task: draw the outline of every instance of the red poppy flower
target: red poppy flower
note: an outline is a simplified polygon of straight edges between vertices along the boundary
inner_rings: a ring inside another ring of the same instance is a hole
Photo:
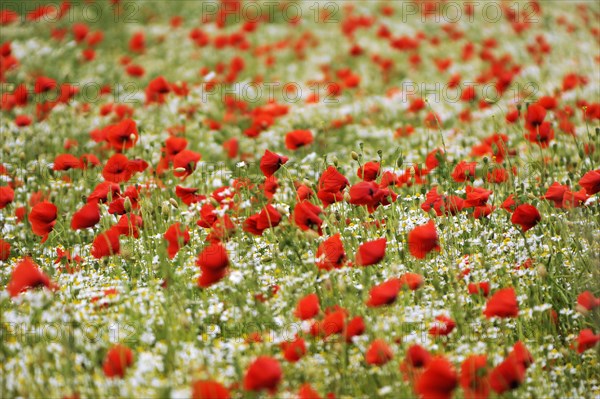
[[[200,267],[202,273],[198,281],[199,286],[205,288],[214,284],[221,280],[227,273],[227,267],[229,264],[229,259],[225,249],[219,242],[213,242],[200,253],[196,262],[196,265]]]
[[[106,181],[107,182],[102,182],[97,185],[92,193],[88,196],[87,201],[89,203],[94,202],[103,203],[107,201],[109,197],[113,198],[120,194],[120,186],[114,182]]]
[[[353,337],[361,335],[365,332],[366,328],[363,318],[359,316],[357,316],[350,320],[347,324],[345,328],[345,339],[347,343],[351,343]]]
[[[268,203],[265,208],[260,213],[253,215],[246,219],[243,229],[253,234],[261,236],[265,230],[271,227],[275,227],[279,224],[281,220],[281,216],[275,208]]]
[[[322,336],[327,337],[336,334],[340,334],[344,332],[345,325],[347,313],[343,308],[338,308],[334,310],[326,310],[326,316],[322,321],[319,326],[319,332]]]
[[[116,344],[109,349],[105,358],[103,365],[103,370],[105,375],[110,378],[118,377],[123,378],[127,369],[133,364],[134,358],[132,350],[125,346],[120,344]]]
[[[227,252],[225,248],[219,243],[213,243],[208,246],[204,248],[197,258],[196,265],[201,267],[202,270],[210,269],[211,270],[217,270],[226,268],[229,264],[229,260]]]
[[[120,234],[118,229],[112,228],[104,232],[97,235],[92,244],[91,255],[98,259],[108,256],[116,255],[120,253],[120,243],[119,238]]]
[[[43,201],[43,202],[36,204],[31,210],[29,214],[28,219],[31,224],[33,233],[42,237],[42,242],[46,241],[56,222],[57,214],[57,207],[53,204],[47,201]]]
[[[349,185],[347,178],[343,175],[333,166],[329,166],[320,177],[317,186],[318,189],[317,196],[322,202],[325,207],[336,202],[339,202],[343,200],[343,195],[342,191]]]
[[[496,317],[506,318],[507,317],[517,317],[518,315],[519,309],[514,288],[510,287],[499,290],[489,299],[483,312],[487,318]]]
[[[258,391],[267,390],[271,393],[275,393],[279,384],[282,379],[282,370],[280,364],[276,359],[266,356],[260,356],[249,365],[244,378],[244,389],[248,391]]]
[[[525,346],[522,341],[518,341],[513,347],[511,351],[508,356],[512,358],[522,365],[526,370],[532,364],[534,360],[532,356]]]
[[[477,162],[472,162],[460,161],[455,167],[451,175],[455,182],[463,182],[474,179],[476,176],[476,170]]]
[[[322,399],[322,398],[318,393],[318,392],[313,389],[307,382],[300,387],[297,395],[299,399]]]
[[[391,349],[386,342],[380,339],[375,339],[370,345],[365,355],[366,364],[381,366],[393,359],[393,353]]]
[[[596,170],[593,170],[586,173],[578,182],[580,186],[584,188],[588,195],[593,195],[600,192],[600,169]]]
[[[381,205],[385,206],[396,200],[397,196],[394,192],[386,188],[382,189],[376,182],[359,182],[351,187],[349,192],[350,196],[349,202],[354,205],[362,205],[367,206],[367,210],[372,213]]]
[[[585,291],[577,296],[577,306],[578,310],[582,311],[590,311],[600,306],[600,298],[596,298],[590,291]]]
[[[217,269],[201,268],[202,273],[198,280],[198,286],[202,288],[207,288],[220,281],[226,276],[227,272],[227,268]]]
[[[319,269],[329,270],[342,267],[346,259],[346,255],[341,238],[340,234],[338,233],[329,238],[319,245],[316,256],[317,260],[316,264]]]
[[[200,220],[196,223],[201,227],[206,228],[210,228],[217,222],[218,218],[215,212],[215,207],[209,203],[205,203],[200,210]]]
[[[591,329],[583,329],[580,333],[577,339],[577,352],[581,354],[583,352],[596,346],[596,345],[600,340],[600,334],[594,334]]]
[[[400,366],[400,370],[407,381],[416,382],[424,370],[431,360],[431,356],[426,349],[419,345],[416,344],[409,347],[407,351],[404,359]]]
[[[507,171],[503,168],[499,168],[497,167],[488,172],[486,177],[488,182],[495,184],[503,183],[507,181],[509,176]]]
[[[317,295],[313,293],[314,294],[309,294],[299,300],[294,313],[295,317],[296,317],[302,320],[307,320],[315,317],[319,312],[319,299]]]
[[[76,230],[88,228],[95,226],[100,220],[100,210],[97,202],[90,202],[83,206],[76,212],[74,214],[71,221],[71,229]]]
[[[387,240],[386,238],[382,238],[372,241],[366,242],[360,245],[357,252],[355,261],[356,265],[361,266],[367,266],[375,264],[380,262],[385,256]]]
[[[408,233],[408,247],[411,254],[415,257],[421,259],[425,258],[427,254],[434,250],[439,252],[441,248],[439,244],[437,232],[433,221],[429,221],[427,224],[416,227]]]
[[[71,154],[59,154],[54,160],[53,171],[65,171],[71,169],[77,169],[81,168],[81,160]]]
[[[507,391],[518,388],[525,380],[525,367],[518,361],[511,357],[508,357],[492,370],[489,376],[490,386],[497,394],[501,394]]]
[[[527,231],[535,226],[541,220],[541,216],[537,208],[532,205],[528,204],[522,204],[518,205],[512,215],[511,219],[511,223],[520,225],[523,231]]]
[[[477,187],[467,186],[466,189],[466,199],[462,205],[466,208],[484,206],[488,200],[489,197],[492,191]]]
[[[379,175],[380,171],[380,166],[378,162],[366,162],[365,164],[358,168],[357,172],[357,176],[364,181],[372,181],[376,180]]]
[[[195,193],[199,190],[196,188],[187,188],[177,185],[175,188],[175,193],[177,197],[181,199],[183,203],[189,206],[194,203],[200,202],[202,200],[206,199],[206,196],[197,194]]]
[[[132,167],[128,158],[124,154],[117,153],[108,159],[102,172],[102,175],[106,181],[117,183],[125,182],[129,180],[133,174]]]
[[[554,206],[557,208],[562,208],[563,198],[565,194],[569,189],[569,187],[565,185],[561,185],[559,182],[554,182],[548,189],[545,194],[542,198],[554,202]]]
[[[7,205],[13,202],[14,198],[14,192],[12,188],[8,186],[4,186],[0,187],[0,209],[4,209]]]
[[[437,191],[437,187],[433,187],[426,195],[425,202],[421,205],[421,209],[426,212],[430,212],[432,208],[438,216],[456,214],[464,208],[464,200],[457,196],[453,196],[440,195]]]
[[[34,90],[36,94],[43,93],[52,90],[56,88],[57,84],[55,80],[47,77],[45,76],[41,76],[36,79],[34,87]]]
[[[285,144],[288,149],[292,150],[296,150],[300,148],[308,145],[313,142],[313,133],[309,130],[296,130],[286,134],[285,140]]]
[[[266,177],[270,177],[283,165],[287,162],[289,158],[284,156],[279,155],[266,149],[264,154],[260,161],[260,168],[263,173]]]
[[[11,245],[7,242],[0,238],[0,261],[6,261],[10,256]]]
[[[133,64],[131,64],[126,67],[126,72],[129,76],[136,77],[141,77],[145,74],[145,70],[142,66]]]
[[[570,190],[566,191],[563,197],[562,208],[569,209],[581,206],[587,201],[589,197],[585,190],[586,189],[582,189],[577,192],[573,192]]]
[[[452,332],[456,325],[454,320],[444,315],[440,315],[435,318],[435,322],[429,330],[429,334],[433,336],[444,336],[448,335]]]
[[[192,174],[196,167],[197,162],[202,158],[200,154],[190,150],[183,150],[173,157],[173,161],[174,175],[181,178],[182,180],[191,174]]]
[[[410,289],[414,291],[424,285],[424,281],[423,276],[419,275],[420,274],[412,273],[408,272],[400,276],[400,281],[401,287]]]
[[[489,295],[490,287],[489,283],[487,282],[481,282],[479,283],[469,283],[468,286],[468,293],[472,295],[482,295],[486,297]]]
[[[229,391],[221,384],[215,381],[207,380],[200,380],[192,383],[192,388],[191,399],[230,399],[231,395]]]
[[[238,138],[232,137],[234,138],[229,139],[224,142],[223,143],[223,147],[226,152],[228,158],[233,159],[237,157],[239,149],[239,143],[237,139]]]
[[[548,148],[549,144],[554,138],[554,131],[550,122],[544,122],[540,125],[530,129],[526,137],[530,142],[538,144],[541,148]]]
[[[55,289],[56,285],[50,281],[49,277],[43,273],[30,257],[25,257],[17,263],[13,271],[9,282],[6,287],[7,290],[12,297],[16,297],[21,293],[30,289],[42,286],[51,289]]]
[[[396,278],[392,278],[380,284],[373,287],[370,292],[370,297],[366,304],[369,307],[377,307],[394,303],[401,288],[401,284],[400,279]]]
[[[525,120],[526,118],[526,127],[529,129],[534,129],[539,126],[543,123],[546,115],[546,109],[542,106],[535,103],[530,105],[527,109],[526,115]]]
[[[516,202],[513,194],[511,194],[505,199],[501,205],[501,208],[511,213],[515,210],[517,206],[517,202]]]
[[[139,135],[137,128],[136,122],[130,119],[125,119],[117,124],[108,126],[106,128],[106,137],[110,145],[117,151],[121,151],[133,147],[137,142]]]
[[[318,216],[322,213],[322,209],[307,200],[296,203],[293,213],[294,221],[299,228],[304,231],[311,230],[316,231],[320,236],[322,233],[321,227],[323,220]]]
[[[454,390],[458,384],[458,377],[451,363],[442,356],[437,356],[430,360],[425,369],[416,382],[415,391],[422,397],[426,399],[431,398],[451,398]]]
[[[445,154],[443,149],[442,149],[437,148],[432,151],[426,156],[425,166],[430,170],[432,170],[439,166],[439,161],[440,159],[444,159]]]
[[[131,38],[129,42],[129,48],[132,52],[143,53],[145,50],[145,34],[142,32],[136,32]]]
[[[281,350],[282,348],[284,358],[289,362],[295,363],[301,359],[305,355],[307,351],[305,342],[303,338],[296,337],[293,341],[289,342],[285,341],[280,344]]]
[[[464,360],[461,366],[460,383],[461,387],[463,388],[465,399],[487,399],[490,392],[490,386],[488,378],[487,361],[487,355],[471,355]]]
[[[164,235],[165,240],[168,242],[168,253],[170,259],[174,258],[177,253],[181,247],[185,245],[190,241],[190,237],[189,232],[187,228],[182,228],[180,223],[178,222],[171,225],[167,230]]]

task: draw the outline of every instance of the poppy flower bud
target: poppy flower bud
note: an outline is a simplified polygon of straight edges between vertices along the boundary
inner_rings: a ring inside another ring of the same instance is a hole
[[[352,151],[351,154],[352,159],[356,161],[359,159],[359,155],[354,151]]]
[[[595,130],[596,136],[600,136],[600,128],[598,127],[596,127]]]
[[[178,173],[182,173],[186,171],[186,169],[182,167],[178,167],[173,170]]]
[[[404,161],[403,156],[399,156],[397,160],[396,159],[396,163],[397,167],[401,168],[403,164]]]
[[[308,238],[314,240],[319,238],[320,236],[317,232],[311,229],[307,229],[309,230],[301,231],[305,238]]]
[[[170,198],[169,201],[172,206],[177,209],[178,209],[178,205],[177,201],[173,198]]]
[[[332,163],[335,164],[333,165],[337,167],[338,165],[339,160],[338,159],[336,156],[333,156]]]
[[[289,211],[287,207],[286,206],[282,204],[279,204],[275,206],[275,208],[280,214],[285,215],[289,215]]]
[[[579,313],[585,316],[586,315],[589,313],[589,310],[585,308],[585,307],[580,304],[577,304],[575,310]]]
[[[541,278],[545,278],[548,275],[546,267],[542,264],[537,267],[537,272]]]
[[[20,152],[19,154],[19,158],[20,160],[24,160],[25,158],[25,154],[24,152]]]
[[[132,206],[131,201],[129,197],[126,197],[123,203],[123,206],[126,212],[130,212],[132,208]]]
[[[216,207],[219,207],[220,205],[220,204],[215,198],[211,197],[210,200],[211,204]]]
[[[164,215],[168,215],[170,212],[170,205],[168,201],[164,201],[161,206],[162,214]]]

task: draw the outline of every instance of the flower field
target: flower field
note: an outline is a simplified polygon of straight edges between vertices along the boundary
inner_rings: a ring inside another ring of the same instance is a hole
[[[214,1],[120,0],[58,1],[3,1],[0,5],[0,311],[0,388],[3,398],[392,398],[600,398],[600,70],[600,5],[596,2],[538,1],[310,1],[224,0]]]

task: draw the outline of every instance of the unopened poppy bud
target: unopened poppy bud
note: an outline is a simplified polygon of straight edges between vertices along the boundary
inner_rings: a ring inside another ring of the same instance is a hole
[[[24,160],[25,158],[25,154],[24,152],[20,152],[19,154],[19,158],[20,160]]]
[[[126,212],[130,212],[132,208],[132,204],[130,198],[128,197],[126,197],[124,201],[123,206]]]
[[[349,192],[344,192],[343,196],[345,201],[348,202],[349,202],[351,198]]]
[[[320,237],[318,233],[313,230],[309,229],[305,231],[304,232],[305,236],[311,239],[317,239]]]
[[[357,160],[359,159],[359,155],[354,151],[352,151],[351,154],[352,159],[356,161]]]
[[[174,169],[176,171],[174,172],[182,173],[186,171],[186,169],[182,167],[178,167]]]
[[[333,156],[332,161],[332,163],[335,164],[333,165],[337,167],[339,162],[338,158],[335,156]]]
[[[210,200],[211,204],[216,207],[219,207],[220,205],[220,204],[215,198],[211,197]]]
[[[489,162],[489,161],[488,157],[483,157],[483,160],[484,164],[488,164]]]
[[[131,139],[129,140],[133,140],[131,141],[135,140],[136,137],[135,134],[131,133],[133,134],[130,134],[129,138]]]
[[[170,205],[168,201],[164,201],[162,204],[161,208],[163,215],[168,215],[170,211]]]
[[[124,258],[130,258],[132,254],[132,251],[130,247],[126,246],[125,246],[121,248],[120,252],[120,256]]]
[[[378,155],[381,159],[383,152],[380,148],[377,152]]]
[[[600,136],[600,127],[596,127],[595,130],[596,136]]]
[[[399,156],[397,160],[396,159],[396,164],[398,168],[401,168],[403,164],[404,161],[403,156]]]
[[[539,265],[537,268],[537,273],[538,273],[540,277],[544,278],[548,275],[546,267],[543,265]]]
[[[281,204],[279,204],[275,206],[275,208],[280,214],[284,215],[288,215],[288,211],[287,207]]]
[[[577,304],[575,310],[576,308],[576,311],[583,315],[587,315],[589,312],[589,310],[580,304]]]
[[[178,209],[178,205],[177,201],[173,198],[170,198],[169,201],[172,206],[177,209]]]

